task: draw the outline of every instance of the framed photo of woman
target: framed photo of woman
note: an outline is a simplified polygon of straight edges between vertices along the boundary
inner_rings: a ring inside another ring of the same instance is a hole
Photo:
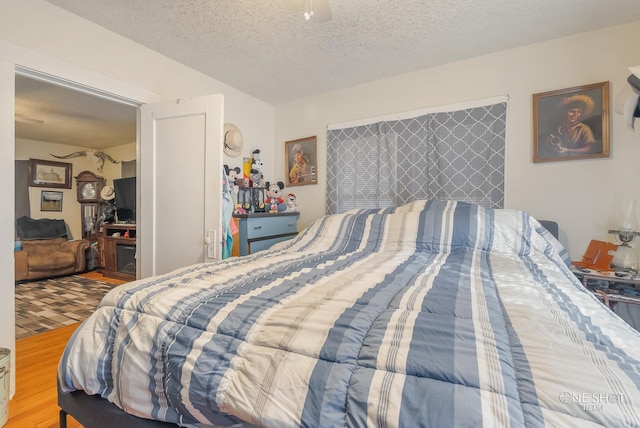
[[[533,162],[544,162],[568,160],[610,157],[609,126],[609,82],[602,82],[593,84],[533,94]]]
[[[317,149],[316,144],[317,140],[316,136],[313,136],[285,142],[286,169],[286,187],[313,184],[317,184]]]

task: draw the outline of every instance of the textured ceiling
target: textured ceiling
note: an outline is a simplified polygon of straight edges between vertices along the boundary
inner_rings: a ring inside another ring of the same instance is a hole
[[[331,0],[333,20],[322,23],[303,20],[307,0],[46,0],[139,43],[271,104],[276,104],[361,83],[518,46],[632,21],[640,20],[640,0]],[[317,7],[327,0],[315,0]]]
[[[605,27],[640,20],[640,0],[280,0],[46,0],[56,5],[255,97],[275,105],[303,97],[506,49]],[[99,148],[130,141],[130,137],[109,137],[106,130],[119,131],[118,118],[94,131],[84,127],[107,116],[100,100],[93,106],[70,97],[80,96],[58,88],[36,89],[18,81],[16,110],[25,116],[16,120],[16,137]],[[319,8],[323,2],[330,2],[333,19],[327,22],[306,21],[303,17],[307,1]],[[67,115],[78,119],[49,137],[45,132],[56,131],[56,124],[62,125],[65,107],[74,108]],[[135,124],[135,114],[128,110],[127,133]],[[38,114],[23,109],[22,102],[38,106]],[[44,115],[55,110],[59,119]]]
[[[136,141],[136,108],[124,105],[51,84],[21,76],[16,76],[15,133],[17,138],[99,149],[130,143]]]

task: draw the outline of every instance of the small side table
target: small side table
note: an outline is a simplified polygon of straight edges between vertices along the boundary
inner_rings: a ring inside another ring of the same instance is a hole
[[[629,274],[622,276],[618,276],[613,272],[602,272],[595,270],[579,268],[575,266],[571,266],[572,271],[582,282],[583,286],[596,294],[609,308],[613,309],[617,303],[624,303],[640,305],[640,283],[640,277]],[[633,290],[639,293],[639,295],[633,295],[634,291],[626,292],[622,289]],[[606,284],[603,287],[593,283]]]
[[[233,218],[238,221],[239,232],[237,236],[234,236],[234,247],[238,250],[238,254],[232,249],[232,256],[244,256],[268,249],[273,245],[279,242],[294,238],[297,234],[297,223],[300,213],[298,212],[282,212],[278,213],[264,213],[242,214],[234,214]],[[235,241],[238,241],[238,246],[235,245]]]

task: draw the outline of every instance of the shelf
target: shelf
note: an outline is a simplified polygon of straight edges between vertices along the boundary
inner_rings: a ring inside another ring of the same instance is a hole
[[[617,303],[623,303],[640,305],[640,296],[633,295],[634,292],[640,292],[640,277],[630,274],[626,274],[623,276],[616,275],[615,272],[602,272],[590,269],[585,270],[572,266],[571,270],[582,283],[584,287],[595,293],[606,305],[613,309]]]
[[[102,226],[104,236],[107,237],[119,238],[134,239],[136,238],[136,224],[109,224]]]
[[[136,280],[136,236],[136,224],[124,223],[119,223],[115,224],[103,224],[98,238],[100,254],[100,262],[103,269],[103,276],[114,278],[125,280]]]

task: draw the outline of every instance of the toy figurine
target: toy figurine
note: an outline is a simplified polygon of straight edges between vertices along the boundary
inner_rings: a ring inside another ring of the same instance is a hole
[[[268,211],[273,213],[276,212],[284,212],[287,208],[284,199],[281,198],[281,192],[284,188],[284,183],[280,181],[271,185],[268,181],[266,184],[267,192],[266,191],[267,198],[265,202],[269,207]]]
[[[289,192],[286,202],[287,209],[286,207],[286,212],[293,212],[297,211],[297,205],[296,198],[295,194]]]
[[[252,154],[253,155],[250,173],[250,179],[252,187],[266,187],[264,185],[262,169],[263,165],[262,161],[260,159],[260,149],[255,149]]]

